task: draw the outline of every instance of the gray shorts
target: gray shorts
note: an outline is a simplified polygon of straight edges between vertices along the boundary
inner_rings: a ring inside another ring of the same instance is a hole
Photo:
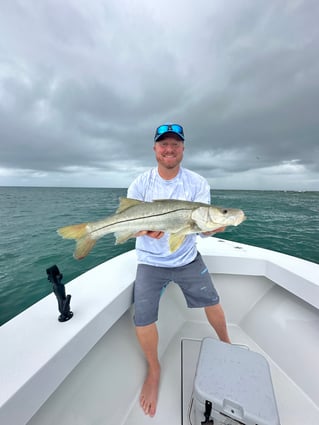
[[[158,317],[158,311],[160,298],[166,287],[170,282],[174,282],[179,285],[185,297],[188,307],[193,308],[203,307],[219,304],[219,296],[213,284],[211,277],[205,264],[202,259],[199,253],[194,261],[184,266],[171,268],[158,267],[142,264],[138,264],[134,290],[135,313],[134,320],[136,326],[145,326],[157,321]]]

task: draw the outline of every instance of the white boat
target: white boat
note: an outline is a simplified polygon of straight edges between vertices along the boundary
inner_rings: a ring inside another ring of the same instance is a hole
[[[75,316],[64,324],[58,321],[57,301],[53,293],[5,324],[0,329],[1,350],[0,355],[0,423],[4,425],[48,425],[52,424],[85,425],[107,424],[126,425],[158,424],[163,425],[189,424],[191,395],[200,341],[203,337],[217,338],[201,310],[187,309],[178,285],[170,284],[161,299],[159,322],[160,345],[159,350],[162,367],[162,373],[157,411],[154,418],[146,417],[139,405],[139,394],[145,375],[145,361],[136,340],[132,317],[132,291],[136,268],[136,256],[133,250],[110,260],[85,273],[66,285],[66,292],[72,295],[71,308]],[[232,343],[247,345],[250,350],[262,354],[269,364],[281,425],[319,425],[319,265],[280,253],[216,238],[198,239],[198,248],[206,263],[221,297]],[[188,348],[181,366],[182,340]]]

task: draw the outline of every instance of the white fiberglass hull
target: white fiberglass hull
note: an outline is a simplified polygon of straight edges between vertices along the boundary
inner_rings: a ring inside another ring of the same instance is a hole
[[[1,393],[0,423],[37,425],[63,423],[78,425],[113,424],[133,425],[147,423],[166,425],[180,424],[182,414],[187,425],[187,401],[181,412],[181,365],[180,354],[182,338],[200,339],[207,336],[217,337],[206,321],[202,311],[187,309],[182,295],[176,285],[170,284],[161,301],[159,324],[162,376],[157,413],[152,419],[145,416],[139,406],[138,397],[145,374],[145,363],[137,343],[132,322],[132,288],[136,269],[135,253],[133,251],[105,263],[71,282],[66,288],[72,295],[71,306],[75,316],[67,323],[57,322],[56,301],[52,294],[0,328],[1,347],[0,361],[1,373]],[[240,244],[211,238],[198,241],[198,245],[220,294],[226,315],[232,342],[247,345],[250,349],[263,354],[269,362],[280,418],[282,425],[315,425],[319,423],[319,370],[317,363],[319,356],[319,265],[296,259],[285,255]],[[190,359],[188,381],[192,380],[197,347],[195,343]],[[189,390],[189,386],[185,391],[187,400]]]

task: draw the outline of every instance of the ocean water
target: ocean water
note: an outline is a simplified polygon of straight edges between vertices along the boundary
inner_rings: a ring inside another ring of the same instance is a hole
[[[98,242],[91,253],[84,260],[78,261],[73,259],[74,242],[62,239],[56,232],[57,228],[70,224],[88,221],[94,221],[114,213],[118,205],[118,198],[126,195],[126,189],[58,188],[0,187],[0,326],[51,292],[52,288],[47,279],[46,269],[56,263],[63,275],[63,282],[66,283],[84,272],[101,263],[134,247],[134,239],[122,245],[114,245],[114,235],[107,235]],[[243,209],[247,216],[247,220],[239,226],[227,229],[224,233],[219,233],[217,237],[271,249],[319,263],[318,235],[319,231],[319,192],[244,191],[228,191],[217,190],[212,192],[212,204]]]

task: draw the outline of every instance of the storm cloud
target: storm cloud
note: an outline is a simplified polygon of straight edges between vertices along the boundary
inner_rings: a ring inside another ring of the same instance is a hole
[[[184,165],[205,176],[214,189],[256,189],[319,190],[318,112],[319,108],[319,2],[311,0],[292,0],[279,2],[275,0],[185,1],[180,0],[153,2],[142,0],[125,1],[47,0],[40,2],[5,0],[1,2],[0,79],[0,185],[126,187],[136,175],[154,165],[153,136],[156,127],[165,122],[178,122],[184,126],[186,139]]]

